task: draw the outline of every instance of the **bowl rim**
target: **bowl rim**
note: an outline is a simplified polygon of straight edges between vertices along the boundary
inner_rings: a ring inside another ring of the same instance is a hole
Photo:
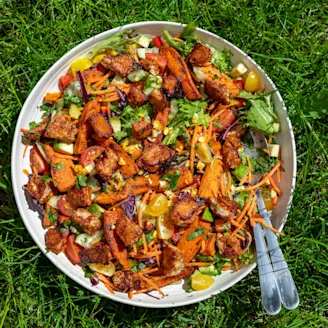
[[[133,299],[123,298],[116,294],[104,293],[100,290],[93,287],[85,282],[81,282],[76,276],[65,267],[58,266],[53,259],[47,253],[44,247],[38,239],[31,226],[28,225],[22,203],[18,201],[22,186],[18,185],[16,176],[18,162],[15,158],[15,147],[20,141],[21,136],[20,127],[22,123],[24,111],[27,111],[29,101],[44,82],[49,74],[55,74],[57,68],[61,66],[74,55],[79,53],[82,49],[93,44],[95,42],[100,42],[103,38],[111,35],[122,29],[132,29],[144,26],[149,26],[165,24],[169,27],[183,27],[187,24],[167,21],[143,21],[125,25],[108,30],[93,36],[80,43],[65,54],[54,63],[44,74],[34,87],[25,101],[20,113],[17,121],[12,144],[11,157],[11,178],[15,200],[22,220],[31,237],[48,259],[62,272],[81,286],[99,295],[121,303],[142,307],[153,308],[168,308],[188,305],[205,300],[229,288],[237,283],[244,278],[256,267],[256,263],[250,264],[239,277],[233,279],[226,284],[222,289],[218,289],[213,292],[195,297],[186,298],[180,301],[170,303],[137,301]],[[196,29],[217,39],[224,44],[228,45],[245,57],[262,72],[276,91],[277,98],[286,114],[286,118],[291,140],[293,169],[292,175],[291,192],[288,203],[285,217],[283,219],[279,229],[281,231],[286,222],[291,207],[296,180],[296,169],[297,169],[295,140],[292,126],[285,104],[280,94],[272,80],[256,62],[243,51],[232,43],[217,35],[201,28]]]

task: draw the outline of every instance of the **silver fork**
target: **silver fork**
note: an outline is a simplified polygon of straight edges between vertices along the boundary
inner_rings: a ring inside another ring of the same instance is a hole
[[[256,243],[261,290],[262,299],[264,307],[267,313],[272,314],[277,314],[281,308],[280,302],[288,309],[295,309],[299,303],[299,298],[296,286],[289,270],[276,236],[270,229],[264,228],[266,240],[267,239],[268,249],[265,242],[263,230],[259,224],[255,224],[254,229],[255,243]],[[261,216],[269,226],[272,226],[270,218],[264,204],[263,197],[259,188],[256,193],[257,205]],[[268,147],[265,137],[263,135],[251,133],[255,146],[261,148]],[[256,184],[262,176],[258,176],[255,180],[251,181]],[[269,255],[270,253],[272,265],[270,261]]]

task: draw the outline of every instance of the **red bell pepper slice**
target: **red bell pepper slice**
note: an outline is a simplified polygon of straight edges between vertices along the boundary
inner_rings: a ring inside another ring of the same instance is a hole
[[[61,77],[60,76],[59,83],[59,88],[61,91],[65,90],[65,89],[69,83],[73,80],[73,76],[69,74],[67,74],[65,75]]]
[[[157,36],[153,38],[152,42],[155,46],[155,47],[159,48],[163,45],[162,44],[161,40],[159,36]]]

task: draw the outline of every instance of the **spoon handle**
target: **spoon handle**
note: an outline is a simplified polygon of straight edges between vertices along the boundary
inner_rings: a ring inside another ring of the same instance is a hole
[[[265,234],[269,250],[274,271],[278,285],[281,297],[281,301],[285,308],[290,309],[294,309],[298,306],[299,302],[299,297],[295,283],[289,270],[283,254],[278,242],[276,235],[269,229],[265,228]],[[264,219],[268,225],[272,226],[269,216],[265,207],[261,192],[259,189],[256,193],[257,199],[257,203],[260,214]]]
[[[275,276],[273,270],[264,238],[264,234],[262,228],[257,222],[254,227],[254,232],[256,247],[259,276],[261,291],[263,305],[265,310],[269,315],[274,315],[280,312],[281,306],[281,302],[280,295]]]

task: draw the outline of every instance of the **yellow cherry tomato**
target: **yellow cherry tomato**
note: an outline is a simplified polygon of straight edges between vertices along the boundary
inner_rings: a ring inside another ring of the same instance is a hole
[[[191,280],[191,285],[193,289],[197,291],[204,290],[208,288],[214,283],[214,278],[211,276],[200,273],[198,270],[192,275]]]
[[[164,215],[157,218],[156,226],[157,238],[165,240],[167,240],[171,238],[174,232],[174,227],[168,220],[168,219],[167,215]]]
[[[244,90],[248,92],[253,92],[257,91],[260,87],[260,79],[259,75],[255,72],[253,71],[251,71],[247,77],[245,83]]]
[[[77,71],[81,71],[81,72],[87,69],[92,66],[92,62],[85,58],[82,58],[78,59],[71,64],[71,71],[74,77],[76,77],[76,73]]]
[[[156,217],[158,217],[167,213],[169,208],[168,204],[168,200],[166,196],[163,194],[158,194],[154,196],[148,204],[148,205],[145,212],[146,212],[146,214]]]
[[[92,63],[95,64],[99,63],[101,61],[105,55],[106,54],[99,54],[101,55],[97,55],[92,58]]]

